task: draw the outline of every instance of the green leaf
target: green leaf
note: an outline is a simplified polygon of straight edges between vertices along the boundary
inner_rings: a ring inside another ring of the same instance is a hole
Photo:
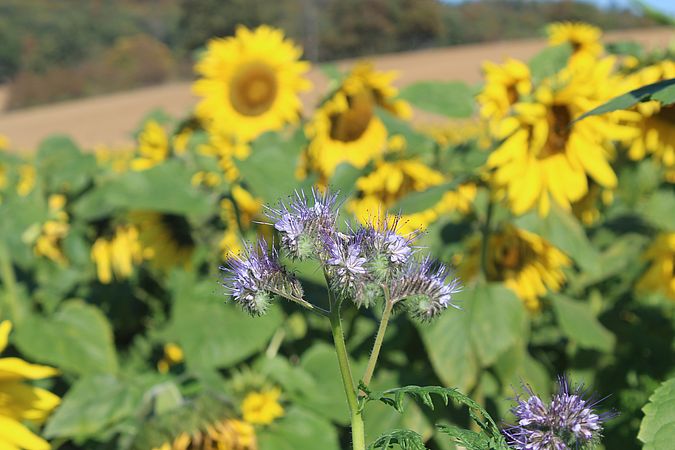
[[[455,81],[448,82],[432,81],[422,81],[405,86],[400,92],[400,98],[409,102],[414,106],[420,109],[430,112],[450,117],[463,118],[469,117],[473,114],[474,102],[473,94],[471,89],[466,83]]]
[[[554,75],[564,68],[567,64],[569,59],[573,51],[571,44],[563,44],[546,48],[533,57],[529,62],[531,73],[534,80],[540,81],[546,78]]]
[[[100,310],[79,300],[70,300],[63,303],[57,312],[51,316],[32,315],[25,318],[17,329],[14,337],[17,347],[30,359],[55,366],[61,370],[81,375],[101,373],[113,373],[117,371],[117,360],[111,327],[107,319]]]
[[[48,422],[44,433],[47,438],[74,438],[80,440],[95,436],[110,426],[134,414],[142,400],[143,390],[140,386],[124,382],[111,375],[96,375],[84,377],[75,382],[64,397],[61,404]]]
[[[115,209],[134,210],[148,210],[174,214],[184,214],[207,215],[213,211],[212,199],[204,192],[192,186],[191,181],[192,174],[179,160],[170,160],[142,172],[131,171],[111,179],[84,195],[73,205],[74,215],[86,220],[95,220],[111,214]]]
[[[579,222],[573,215],[554,204],[551,208],[547,217],[542,218],[534,211],[515,219],[516,226],[532,232],[544,238],[567,254],[585,271],[596,274],[600,269],[598,265],[599,254],[591,244],[583,228]]]
[[[675,229],[675,199],[675,191],[668,189],[662,189],[653,193],[648,200],[638,205],[638,211],[641,212],[646,220],[656,227],[663,230],[671,230]]]
[[[230,302],[226,302],[226,298],[216,282],[210,281],[195,282],[191,275],[183,272],[174,271],[168,284],[175,298],[168,334],[177,340],[184,352],[187,365],[195,370],[228,367],[245,359],[264,349],[269,340],[284,320],[278,307],[272,306],[267,313],[260,317],[251,317],[238,306]]]
[[[327,421],[314,414],[297,407],[291,407],[286,412],[285,416],[275,422],[272,426],[264,428],[257,433],[260,449],[285,450],[340,450],[339,443],[335,427]]]
[[[44,181],[48,189],[53,192],[80,192],[87,184],[91,176],[96,170],[96,160],[94,155],[82,153],[75,143],[67,136],[56,135],[49,137],[40,143],[36,157],[36,165],[39,175]]]
[[[278,133],[265,133],[253,142],[251,154],[246,160],[236,162],[243,178],[247,184],[247,188],[256,196],[261,198],[266,204],[273,204],[282,198],[305,186],[312,186],[313,179],[307,179],[302,182],[298,181],[295,175],[301,153],[307,144],[303,131],[299,130],[289,137]]]
[[[432,187],[422,192],[414,192],[404,197],[389,209],[395,213],[406,214],[410,214],[425,210],[434,207],[441,199],[446,192],[457,186],[458,181],[447,183]]]
[[[478,284],[472,289],[466,289],[457,296],[457,301],[465,309],[461,311],[449,310],[430,324],[420,324],[418,328],[433,367],[436,373],[446,386],[456,386],[462,390],[468,390],[475,385],[480,367],[486,367],[494,363],[501,354],[507,352],[512,345],[519,341],[524,332],[525,316],[522,304],[510,290],[499,284]]]
[[[438,425],[437,428],[443,433],[447,435],[452,439],[454,443],[458,444],[467,449],[472,450],[481,450],[502,449],[507,450],[509,446],[505,445],[500,447],[490,447],[490,439],[485,435],[451,425]]]
[[[587,304],[572,300],[561,294],[551,294],[553,304],[560,327],[567,336],[581,347],[606,352],[610,352],[614,348],[615,340],[614,335],[603,326],[597,319]]]
[[[381,449],[388,449],[393,448],[394,445],[398,445],[402,450],[427,450],[427,449],[421,436],[417,433],[411,430],[403,429],[395,429],[381,436],[368,446],[368,450]]]
[[[657,100],[663,105],[668,105],[675,102],[675,78],[656,82],[639,88],[622,95],[618,96],[603,104],[583,114],[574,120],[573,123],[593,115],[598,115],[622,109],[627,109],[638,103],[653,100]]]
[[[671,450],[675,439],[675,400],[675,378],[671,378],[660,385],[649,398],[649,403],[643,407],[644,417],[641,424],[638,439],[644,443],[644,450]]]

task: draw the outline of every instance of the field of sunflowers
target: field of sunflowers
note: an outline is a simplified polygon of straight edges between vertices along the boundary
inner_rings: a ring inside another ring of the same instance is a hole
[[[0,140],[0,277],[0,450],[95,449],[152,450],[336,450],[350,447],[349,416],[328,322],[288,301],[275,300],[261,317],[252,317],[230,301],[220,268],[259,236],[275,247],[281,242],[268,213],[296,192],[336,192],[341,206],[340,222],[356,226],[388,213],[399,215],[399,232],[417,234],[418,247],[453,268],[463,287],[456,300],[462,311],[450,310],[431,321],[410,320],[395,308],[370,389],[410,385],[437,385],[458,389],[484,407],[500,424],[514,423],[510,408],[522,388],[548,398],[562,374],[603,398],[597,409],[617,412],[593,443],[608,449],[672,449],[675,428],[675,48],[648,51],[630,43],[602,46],[599,29],[580,23],[556,23],[548,28],[549,46],[532,59],[485,62],[483,82],[477,87],[458,82],[419,82],[398,90],[393,85],[396,75],[361,61],[344,74],[328,63],[321,68],[333,80],[320,105],[304,114],[298,94],[311,88],[301,49],[273,27],[239,28],[234,36],[209,41],[196,64],[193,90],[201,99],[195,110],[178,119],[154,110],[138,127],[134,149],[82,149],[65,135],[48,138],[30,157],[10,152],[11,143]],[[458,448],[436,425],[472,426],[463,406],[409,402],[403,413],[375,402],[365,410],[367,442],[378,448],[396,444],[405,449],[419,449],[406,441],[377,444],[377,437],[393,429],[414,430],[430,450]],[[351,304],[343,313],[346,343],[355,372],[365,368],[383,307]],[[288,261],[310,299],[326,298],[325,277],[304,260]],[[429,123],[411,120],[414,109],[436,115]],[[572,448],[552,445],[516,448]]]

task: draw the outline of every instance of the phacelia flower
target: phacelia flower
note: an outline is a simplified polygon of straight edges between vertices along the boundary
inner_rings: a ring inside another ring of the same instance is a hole
[[[264,314],[272,299],[277,296],[302,298],[303,293],[299,281],[286,271],[279,261],[277,250],[268,251],[268,245],[262,238],[257,248],[247,245],[243,253],[230,259],[227,266],[220,268],[227,273],[222,284],[229,292],[233,299],[252,315],[260,315]]]
[[[364,277],[367,273],[365,265],[367,260],[362,253],[362,243],[359,235],[353,236],[338,234],[335,236],[324,236],[324,245],[327,257],[326,262],[327,269],[331,276],[332,288],[337,292],[343,295],[353,294],[362,277]]]
[[[402,301],[406,303],[412,316],[422,320],[431,320],[450,306],[458,308],[452,301],[455,294],[461,291],[461,282],[453,276],[452,271],[446,266],[428,257],[421,261],[410,260],[402,274],[391,283],[390,300],[395,303]]]
[[[526,386],[528,396],[526,400],[517,398],[517,404],[511,410],[517,420],[517,424],[506,428],[503,432],[510,446],[519,450],[567,450],[588,448],[598,441],[602,430],[602,423],[616,414],[612,412],[599,414],[592,409],[600,402],[590,398],[584,398],[584,391],[582,385],[571,389],[567,379],[559,377],[559,390],[553,397],[550,404],[546,404]]]
[[[268,208],[266,215],[274,221],[274,228],[281,234],[281,244],[288,252],[292,258],[303,259],[322,253],[324,235],[332,236],[335,232],[335,225],[337,218],[336,206],[337,194],[322,194],[313,189],[311,206],[305,194],[296,192],[295,198],[287,204],[281,203],[277,209]]]

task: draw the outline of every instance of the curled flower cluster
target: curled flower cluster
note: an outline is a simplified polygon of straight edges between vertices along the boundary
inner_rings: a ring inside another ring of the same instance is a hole
[[[559,377],[559,390],[553,397],[551,403],[547,406],[528,386],[526,389],[529,396],[526,400],[517,399],[517,405],[511,409],[518,421],[516,425],[510,426],[503,431],[511,447],[520,450],[566,450],[588,448],[598,441],[602,430],[602,423],[616,414],[612,412],[597,414],[593,408],[600,402],[589,398],[584,398],[584,391],[582,385],[571,389],[569,383],[564,377]]]
[[[228,266],[220,268],[227,273],[222,284],[229,292],[233,299],[252,315],[261,315],[265,313],[272,299],[276,296],[301,298],[303,294],[301,284],[279,263],[277,250],[268,251],[268,244],[262,239],[256,248],[247,244],[243,254],[230,259]]]
[[[267,214],[280,236],[281,247],[291,259],[302,260],[311,258],[316,260],[324,271],[330,289],[336,297],[353,301],[358,306],[369,306],[381,299],[406,306],[412,317],[424,320],[432,319],[453,304],[453,295],[460,291],[460,284],[448,268],[427,258],[420,262],[412,258],[415,252],[413,244],[418,233],[400,234],[399,229],[399,218],[386,215],[356,228],[349,227],[346,233],[337,229],[337,194],[323,194],[313,190],[310,198],[297,192],[290,202],[281,204],[276,208],[267,208]],[[312,305],[302,298],[302,291],[298,282],[283,269],[274,250],[269,255],[264,244],[255,251],[249,248],[243,255],[232,260],[226,270],[230,275],[225,282],[235,300],[242,304],[247,311],[258,314],[264,312],[272,293],[308,306]],[[293,299],[283,292],[293,292]]]

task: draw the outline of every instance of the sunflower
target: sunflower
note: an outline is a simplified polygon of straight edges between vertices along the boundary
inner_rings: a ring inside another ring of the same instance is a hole
[[[203,155],[213,157],[218,160],[218,165],[222,172],[224,179],[232,183],[238,180],[240,176],[235,160],[241,160],[245,159],[250,155],[251,149],[249,145],[240,142],[236,142],[229,136],[218,130],[211,130],[209,133],[209,141],[198,146],[198,152]]]
[[[488,120],[498,120],[506,116],[514,104],[530,94],[532,90],[531,74],[528,65],[518,60],[509,58],[501,65],[490,62],[483,63],[483,70],[485,78],[485,83],[483,89],[477,98],[480,108],[481,117]]]
[[[19,179],[16,186],[16,191],[20,196],[24,197],[31,193],[35,185],[36,179],[36,171],[35,167],[29,164],[22,164],[19,168]]]
[[[675,182],[675,104],[664,106],[657,101],[640,102],[633,108],[639,115],[636,119],[640,132],[630,144],[628,153],[630,158],[634,160],[641,160],[649,153],[665,168],[668,181]],[[628,89],[633,89],[665,79],[675,78],[675,61],[664,61],[657,64],[646,67],[628,77]]]
[[[302,50],[289,39],[285,39],[282,31],[264,25],[252,30],[240,25],[233,37],[211,40],[201,61],[196,65],[195,70],[201,77],[193,86],[193,91],[202,98],[196,109],[196,116],[205,123],[207,129],[215,128],[228,135],[235,137],[237,141],[247,143],[266,131],[275,131],[290,123],[297,123],[302,105],[298,93],[310,89],[311,83],[302,76],[309,70],[309,63],[299,60]]]
[[[70,228],[68,216],[64,209],[66,202],[66,196],[59,194],[54,194],[49,197],[48,201],[49,219],[42,224],[39,235],[36,240],[33,247],[34,253],[38,256],[42,256],[60,264],[65,265],[67,261],[61,247],[63,240],[67,235]]]
[[[310,141],[305,157],[307,166],[318,173],[324,183],[330,177],[340,163],[346,162],[358,168],[362,168],[371,160],[382,155],[386,148],[388,135],[384,124],[375,114],[377,107],[386,109],[398,117],[407,118],[411,115],[410,106],[405,102],[394,99],[398,91],[391,84],[396,75],[392,72],[380,72],[375,70],[371,64],[363,62],[357,64],[335,92],[319,108],[306,127],[306,133]]]
[[[143,249],[143,254],[155,268],[162,270],[167,270],[172,267],[177,266],[189,267],[191,259],[195,246],[190,225],[186,218],[180,215],[147,211],[134,211],[129,214],[129,220],[138,231],[138,238]]]
[[[233,255],[240,253],[243,249],[242,245],[241,232],[250,229],[253,224],[255,219],[261,219],[262,209],[262,201],[251,194],[239,185],[234,185],[231,190],[231,198],[226,198],[221,201],[221,218],[226,225],[226,229],[220,242],[220,247],[223,259],[227,259]]]
[[[143,248],[139,240],[139,233],[137,228],[133,226],[118,226],[115,230],[114,235],[109,239],[100,236],[94,243],[91,250],[91,259],[95,262],[99,281],[104,284],[109,284],[112,280],[114,274],[116,279],[121,280],[128,278],[133,272],[133,266],[141,263],[144,258],[144,253]]]
[[[375,170],[371,173],[358,179],[356,183],[357,193],[357,198],[349,202],[347,207],[362,223],[366,223],[379,214],[395,206],[398,201],[410,193],[423,191],[448,181],[441,173],[429,167],[417,160],[400,160],[388,162],[379,162]],[[476,193],[476,185],[468,183],[459,186],[457,191],[449,191],[444,194],[437,204],[426,210],[412,214],[404,215],[401,219],[401,231],[406,232],[426,228],[442,214],[456,210],[464,213],[468,211]]]
[[[636,136],[638,131],[635,127],[618,123],[630,112],[620,111],[609,114],[589,117],[572,125],[572,119],[615,96],[620,88],[619,80],[611,75],[614,58],[606,58],[595,64],[568,67],[555,77],[544,82],[536,91],[533,101],[521,102],[514,105],[514,114],[501,120],[496,126],[496,136],[504,141],[488,158],[487,168],[494,169],[492,179],[497,189],[503,191],[514,213],[522,214],[538,204],[540,215],[544,216],[548,214],[551,199],[565,209],[570,211],[572,202],[579,201],[588,191],[587,175],[603,188],[615,188],[618,180],[609,162],[611,141],[619,140],[626,141]]]
[[[139,156],[131,161],[131,168],[138,171],[145,170],[150,168],[160,163],[168,158],[170,152],[169,147],[169,140],[166,132],[162,126],[157,122],[153,120],[148,120],[139,136],[139,149],[138,147]]]
[[[529,310],[535,311],[540,308],[540,299],[547,291],[558,292],[566,279],[562,269],[571,265],[570,259],[561,251],[539,236],[524,230],[508,225],[490,235],[487,249],[486,276],[488,280],[502,282],[518,296]],[[480,262],[481,240],[476,238],[467,245],[467,251],[468,257],[465,263],[459,263],[459,273],[467,280],[477,275],[480,269]]]
[[[183,351],[179,345],[172,343],[166,343],[163,348],[163,357],[158,361],[157,368],[160,373],[168,373],[172,365],[173,366],[182,363],[184,360],[184,355]]]
[[[579,200],[572,204],[572,211],[574,215],[586,225],[591,225],[597,221],[600,217],[600,207],[610,205],[614,199],[614,194],[612,190],[608,189],[604,189],[592,181],[588,182],[589,187],[588,192]]]
[[[570,59],[570,64],[586,64],[594,60],[602,54],[603,50],[603,46],[600,40],[602,36],[602,31],[598,28],[589,24],[578,22],[559,22],[551,24],[547,27],[547,32],[550,45],[558,45],[568,43],[572,46],[573,53]]]
[[[642,277],[638,282],[636,287],[638,291],[647,292],[660,292],[675,301],[675,231],[658,235],[654,241],[643,255],[643,258],[650,263],[649,267]]]
[[[33,433],[21,422],[28,421],[36,423],[42,423],[60,402],[60,398],[47,390],[24,383],[25,380],[35,380],[55,376],[59,371],[50,367],[32,364],[15,357],[0,358],[0,448],[11,450],[47,450],[51,448],[48,442]],[[3,320],[0,324],[0,353],[6,348],[11,327],[11,323]]]
[[[253,391],[247,394],[243,400],[241,406],[242,416],[245,422],[252,424],[267,425],[271,424],[275,420],[283,416],[284,412],[283,406],[278,402],[282,392],[277,388],[258,392]]]
[[[127,171],[135,157],[135,151],[133,146],[125,147],[112,148],[102,145],[97,145],[94,149],[96,160],[98,165],[110,168],[114,173],[122,173]]]
[[[429,124],[418,127],[419,130],[432,138],[440,147],[455,146],[465,144],[470,141],[476,141],[480,149],[486,149],[490,146],[489,135],[484,122],[472,119],[466,120],[454,120],[441,124]]]

